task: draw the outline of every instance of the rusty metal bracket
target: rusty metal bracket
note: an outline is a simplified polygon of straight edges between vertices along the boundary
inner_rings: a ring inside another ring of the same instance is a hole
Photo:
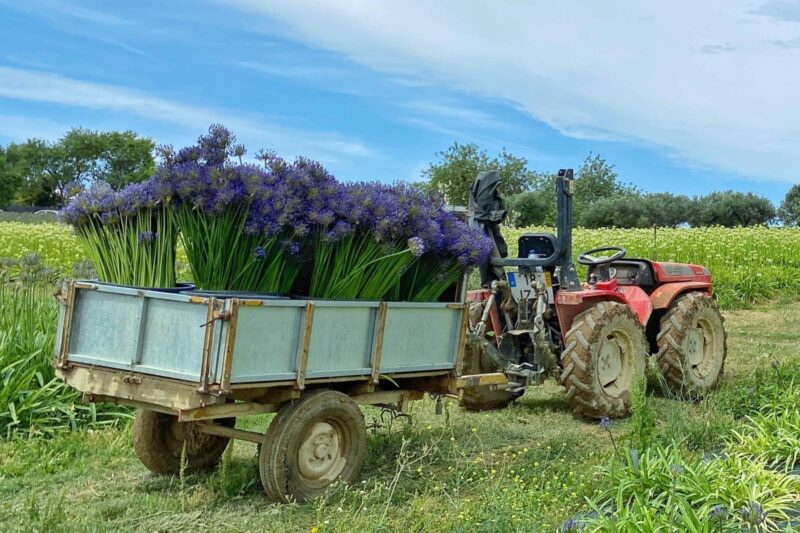
[[[315,305],[313,301],[306,304],[302,328],[302,335],[300,344],[298,348],[297,359],[297,372],[295,388],[302,391],[305,387],[305,378],[307,367],[311,335],[313,323]]]
[[[201,362],[200,381],[198,390],[203,393],[208,393],[209,380],[210,362],[214,336],[214,326],[206,327],[205,331]],[[220,302],[216,298],[212,297],[208,299],[207,321],[201,328],[209,325],[221,318],[218,308]]]
[[[380,380],[380,369],[384,335],[387,312],[387,302],[380,302],[376,312],[375,327],[371,358],[371,384],[378,384]]]

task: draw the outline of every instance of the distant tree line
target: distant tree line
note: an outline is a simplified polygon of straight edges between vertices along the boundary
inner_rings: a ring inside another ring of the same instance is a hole
[[[115,188],[146,179],[155,171],[154,142],[131,131],[100,132],[75,127],[55,142],[35,139],[0,147],[0,209],[10,205],[23,206],[61,207],[77,192],[97,181],[107,182]],[[777,222],[793,226],[800,224],[800,184],[792,186],[777,210],[767,198],[750,193],[720,191],[693,198],[669,193],[644,193],[631,184],[621,181],[613,165],[597,154],[590,153],[576,173],[574,204],[574,218],[576,225],[592,228],[614,226],[623,228],[661,226],[748,226]],[[444,194],[448,202],[455,205],[467,205],[469,188],[477,173],[488,170],[497,170],[501,176],[503,194],[507,200],[509,223],[519,226],[553,225],[555,221],[554,175],[530,169],[525,158],[516,156],[504,149],[494,158],[474,144],[455,143],[446,150],[437,154],[437,159],[422,173],[427,179],[421,186]]]
[[[152,175],[155,169],[153,153],[155,147],[152,140],[140,137],[132,131],[116,132],[99,132],[75,127],[55,142],[49,142],[39,139],[30,139],[23,143],[14,143],[0,147],[0,208],[4,208],[10,204],[60,207],[75,193],[85,187],[99,181],[107,182],[116,189],[132,182],[141,181]]]
[[[800,184],[793,186],[777,210],[767,198],[753,194],[734,191],[718,191],[702,196],[691,197],[669,193],[644,193],[632,185],[621,181],[613,166],[599,155],[590,153],[576,173],[573,212],[576,225],[591,228],[615,226],[622,228],[649,227],[707,226],[716,225],[730,227],[782,223],[786,225],[797,225],[800,220]],[[438,161],[430,164],[423,174],[427,179],[423,186],[443,193],[450,204],[467,205],[470,184],[478,172],[497,169],[502,179],[502,192],[506,199],[509,212],[508,222],[516,226],[555,225],[554,175],[529,169],[527,160],[513,155],[504,149],[495,159],[475,145],[454,143],[450,148],[437,154]]]

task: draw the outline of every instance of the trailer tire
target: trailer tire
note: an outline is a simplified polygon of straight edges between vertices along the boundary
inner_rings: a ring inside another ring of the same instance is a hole
[[[615,302],[604,301],[594,305],[578,315],[565,336],[565,348],[562,354],[563,371],[560,378],[566,389],[566,398],[576,415],[592,418],[609,417],[613,418],[626,416],[629,412],[631,403],[630,392],[644,376],[648,351],[645,332],[636,315],[629,306]]]
[[[691,292],[676,299],[661,320],[659,332],[657,336],[657,364],[662,375],[673,391],[693,396],[702,395],[717,386],[724,370],[724,364],[727,353],[727,337],[724,327],[724,320],[715,301],[709,296],[700,292]]]
[[[174,475],[181,473],[181,463],[185,445],[186,460],[185,471],[189,473],[206,470],[216,466],[229,443],[229,438],[202,433],[196,430],[197,422],[179,422],[176,416],[143,409],[138,409],[133,424],[133,441],[135,453],[144,466],[154,473]],[[229,427],[235,427],[235,418],[216,419],[215,423]]]
[[[366,428],[363,415],[357,404],[347,395],[337,391],[323,389],[306,393],[299,399],[283,405],[269,426],[259,456],[259,467],[262,484],[269,499],[281,502],[295,501],[300,502],[320,496],[337,479],[351,484],[359,476],[367,449]]]
[[[460,398],[460,406],[469,411],[485,411],[505,408],[522,395],[522,392],[514,393],[503,390],[492,390],[488,387],[476,386],[463,389]],[[483,351],[478,343],[468,343],[465,347],[462,371],[462,375],[474,375],[502,371]]]

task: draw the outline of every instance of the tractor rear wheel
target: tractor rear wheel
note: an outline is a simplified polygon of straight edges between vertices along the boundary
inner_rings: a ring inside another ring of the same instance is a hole
[[[658,347],[657,364],[668,385],[676,392],[700,395],[714,388],[718,383],[722,375],[727,351],[727,341],[723,318],[715,301],[708,295],[698,292],[691,292],[676,299],[661,321],[657,342]]]
[[[577,316],[565,337],[565,348],[562,354],[563,371],[561,377],[562,383],[566,388],[566,397],[575,414],[592,418],[627,416],[631,402],[630,391],[643,378],[646,364],[647,346],[645,332],[636,315],[629,306],[614,302],[605,301],[596,304]]]
[[[492,390],[487,386],[464,387],[460,400],[460,405],[467,410],[476,411],[484,411],[505,408],[524,393],[514,393],[503,390]],[[462,371],[462,375],[474,375],[502,371],[483,351],[478,343],[468,342],[465,347]]]

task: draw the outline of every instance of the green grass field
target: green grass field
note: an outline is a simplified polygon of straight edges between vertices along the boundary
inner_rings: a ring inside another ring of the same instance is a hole
[[[258,477],[255,445],[236,441],[219,471],[206,475],[166,478],[151,475],[134,457],[129,428],[65,433],[50,439],[18,439],[0,444],[0,522],[12,530],[82,531],[119,530],[177,530],[220,529],[231,531],[553,531],[569,517],[580,516],[591,510],[585,499],[608,487],[603,467],[619,463],[610,435],[595,423],[578,420],[570,414],[559,386],[550,383],[530,391],[511,408],[498,412],[468,413],[448,403],[443,415],[435,416],[431,400],[411,404],[410,418],[370,430],[369,452],[360,483],[354,488],[338,487],[324,499],[300,505],[275,505],[264,500]],[[652,384],[648,410],[656,421],[651,438],[657,443],[677,441],[687,462],[702,452],[721,449],[737,428],[747,427],[744,417],[798,388],[788,382],[800,366],[800,304],[784,304],[752,310],[726,312],[730,352],[724,384],[716,394],[695,405],[666,397]],[[636,444],[638,418],[613,423],[610,431],[621,450]],[[269,417],[258,417],[239,426],[263,429]],[[763,491],[753,497],[763,500],[764,480],[744,488]],[[367,419],[379,419],[378,411],[368,410]]]

